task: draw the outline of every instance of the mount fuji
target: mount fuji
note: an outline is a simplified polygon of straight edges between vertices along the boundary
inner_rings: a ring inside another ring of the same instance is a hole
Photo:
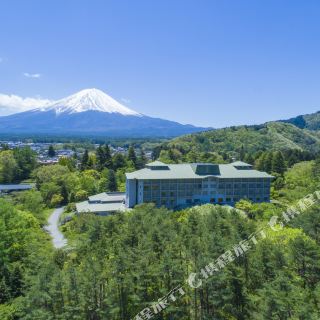
[[[147,116],[130,109],[115,100],[100,90],[96,89],[86,89],[72,95],[39,108],[7,116],[0,117],[0,133],[24,134],[85,135],[102,135],[114,137],[172,137],[184,134],[206,130],[206,128],[196,127],[192,125],[185,125],[172,121]]]

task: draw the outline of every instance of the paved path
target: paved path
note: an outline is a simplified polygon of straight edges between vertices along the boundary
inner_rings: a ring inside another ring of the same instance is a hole
[[[67,241],[64,236],[60,231],[58,227],[59,223],[59,218],[63,212],[64,208],[62,207],[54,210],[53,212],[50,216],[48,220],[48,224],[45,228],[50,234],[52,238],[53,244],[54,247],[58,249],[64,247],[67,243]]]

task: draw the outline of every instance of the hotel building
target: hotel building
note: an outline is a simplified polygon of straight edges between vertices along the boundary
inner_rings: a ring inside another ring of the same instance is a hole
[[[125,201],[126,207],[131,208],[138,204],[151,202],[156,204],[156,206],[163,206],[173,209],[177,209],[199,204],[209,203],[233,205],[241,199],[247,199],[253,202],[270,202],[270,185],[273,177],[267,173],[258,171],[253,169],[252,165],[239,161],[228,164],[194,163],[178,164],[166,164],[159,161],[151,162],[145,168],[131,173],[126,173],[126,197]]]

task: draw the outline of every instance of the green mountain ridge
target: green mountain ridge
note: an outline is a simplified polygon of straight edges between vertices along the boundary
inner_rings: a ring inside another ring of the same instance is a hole
[[[262,151],[288,150],[292,149],[314,153],[320,152],[320,132],[314,130],[302,129],[290,123],[278,122],[268,122],[262,125],[240,126],[235,126],[186,135],[176,138],[162,145],[157,151],[160,156],[161,150],[173,150],[183,155],[190,154],[191,151],[196,154],[203,153],[210,153],[221,154],[226,153],[232,156],[238,157],[241,149],[248,153],[256,153]]]
[[[320,111],[314,113],[302,115],[285,120],[279,120],[282,122],[286,123],[290,123],[302,129],[316,130],[320,130]]]

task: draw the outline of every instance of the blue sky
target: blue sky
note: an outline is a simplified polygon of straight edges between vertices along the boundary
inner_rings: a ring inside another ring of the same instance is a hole
[[[39,99],[58,99],[86,88],[99,88],[130,108],[145,114],[197,125],[217,127],[241,124],[249,124],[284,118],[320,110],[320,1],[272,0],[169,0],[104,0],[35,1],[2,0],[0,7],[0,97],[10,99],[7,95],[16,95],[15,99],[30,97],[28,107]],[[3,106],[0,112],[5,113]]]

